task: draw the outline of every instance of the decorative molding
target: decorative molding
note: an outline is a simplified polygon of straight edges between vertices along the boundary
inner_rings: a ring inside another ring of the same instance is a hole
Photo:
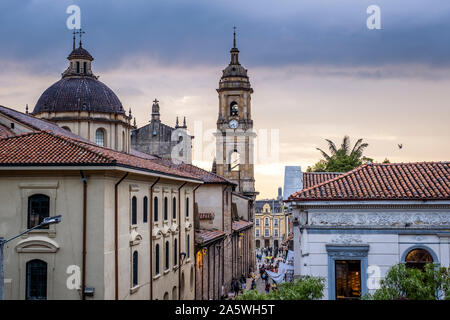
[[[431,212],[427,213],[395,212],[388,213],[384,212],[351,213],[350,212],[338,213],[309,213],[310,225],[325,226],[388,226],[393,227],[418,226],[450,226],[450,212]]]
[[[160,228],[158,227],[154,227],[152,231],[152,238],[155,240],[160,239],[163,235],[163,234]]]
[[[47,237],[41,236],[34,236],[23,240],[19,241],[15,247],[16,251],[19,253],[55,253],[59,250],[59,246],[57,242]]]
[[[57,189],[58,187],[58,183],[57,181],[55,182],[33,182],[19,183],[19,188],[24,189]]]
[[[139,190],[139,185],[135,184],[130,184],[129,187],[130,192],[138,192]]]
[[[362,243],[361,235],[355,234],[357,235],[345,234],[341,234],[337,236],[330,242],[340,244],[358,244]]]
[[[142,240],[142,236],[137,232],[135,228],[133,228],[130,234],[130,246],[134,246],[139,244]]]

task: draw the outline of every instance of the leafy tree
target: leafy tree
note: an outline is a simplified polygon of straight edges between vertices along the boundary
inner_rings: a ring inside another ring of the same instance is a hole
[[[319,277],[305,276],[291,282],[283,283],[279,284],[277,290],[273,290],[267,294],[260,293],[255,290],[246,291],[241,295],[236,297],[236,300],[312,300],[321,299],[323,295],[324,284],[325,280]]]
[[[324,139],[327,141],[330,154],[327,153],[321,149],[317,148],[325,159],[319,161],[311,168],[308,170],[315,172],[346,172],[351,170],[368,161],[373,161],[373,159],[363,156],[363,151],[368,147],[368,143],[363,143],[363,139],[358,139],[354,146],[350,150],[350,140],[348,136],[344,136],[342,143],[338,149],[334,142],[328,139]]]
[[[450,269],[443,267],[439,267],[431,263],[425,265],[424,270],[413,268],[409,268],[402,264],[398,264],[390,268],[385,278],[380,283],[380,288],[376,290],[373,294],[369,294],[363,297],[363,299],[380,300],[395,300],[399,299],[420,300],[437,300],[443,299],[450,300]]]

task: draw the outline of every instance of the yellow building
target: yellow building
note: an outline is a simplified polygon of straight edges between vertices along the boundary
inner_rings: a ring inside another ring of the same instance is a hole
[[[271,247],[273,248],[281,246],[282,241],[286,239],[287,235],[287,217],[284,210],[284,204],[280,198],[278,199],[257,200],[255,204],[255,219],[254,223],[255,237],[255,247],[258,248]]]

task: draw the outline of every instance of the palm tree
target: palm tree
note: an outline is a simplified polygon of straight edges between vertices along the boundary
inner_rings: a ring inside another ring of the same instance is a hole
[[[331,154],[331,156],[319,148],[315,148],[320,151],[326,160],[329,161],[332,156],[343,156],[345,155],[356,159],[360,159],[365,148],[368,147],[368,143],[362,143],[363,139],[358,139],[353,148],[351,152],[349,153],[350,140],[348,136],[344,136],[344,137],[340,148],[338,150],[334,142],[328,139],[324,139],[328,142],[329,149]]]
[[[315,148],[322,153],[322,156],[326,159],[319,161],[320,165],[319,163],[314,166],[318,171],[337,172],[345,172],[351,170],[356,167],[362,164],[363,161],[374,161],[371,159],[363,156],[364,149],[368,147],[368,143],[363,143],[363,139],[358,139],[350,152],[350,140],[347,135],[343,138],[341,146],[337,148],[336,144],[332,141],[328,139],[324,139],[328,142],[329,154],[319,148]]]

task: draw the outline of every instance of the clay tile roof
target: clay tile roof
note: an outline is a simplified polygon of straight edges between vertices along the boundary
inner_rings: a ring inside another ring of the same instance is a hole
[[[11,137],[15,135],[8,127],[0,123],[0,139],[3,138]]]
[[[248,228],[252,226],[253,224],[253,223],[248,221],[242,220],[236,220],[238,221],[233,221],[232,226],[232,230],[235,231],[240,231]]]
[[[196,176],[180,170],[163,165],[153,160],[132,155],[105,148],[92,143],[70,138],[66,136],[57,135],[49,131],[37,131],[31,133],[0,139],[0,166],[60,165],[113,165],[162,174],[201,181]]]
[[[338,176],[342,175],[342,173],[338,172],[307,172],[303,173],[303,188],[305,189],[324,182],[337,177]]]
[[[319,184],[295,193],[289,197],[289,201],[306,201],[355,200],[450,200],[450,162],[445,161],[443,162],[401,163],[383,164],[377,164],[367,163],[360,166],[351,171]]]
[[[196,244],[205,245],[206,243],[218,240],[226,235],[224,231],[218,230],[210,230],[200,229],[195,231],[195,240]]]

